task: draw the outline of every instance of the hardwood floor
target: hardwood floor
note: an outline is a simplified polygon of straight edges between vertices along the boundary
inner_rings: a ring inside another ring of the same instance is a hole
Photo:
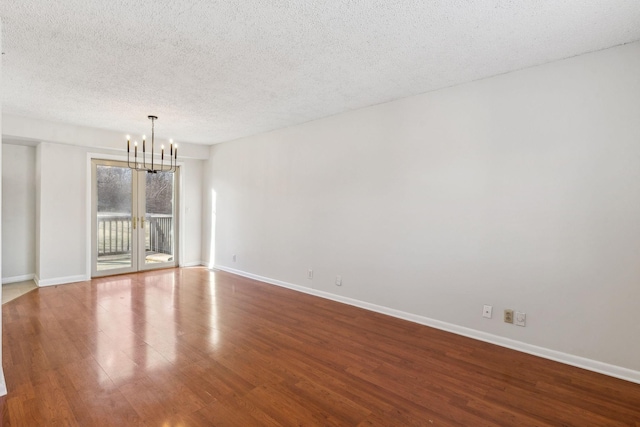
[[[619,380],[346,305],[204,268],[188,268],[133,274],[35,290],[3,306],[3,365],[9,394],[0,400],[2,426],[78,425],[83,426],[277,426],[281,425],[338,426],[640,426],[640,385]]]

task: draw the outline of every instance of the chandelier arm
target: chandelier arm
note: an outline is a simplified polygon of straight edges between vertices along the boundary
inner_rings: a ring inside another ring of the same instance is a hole
[[[128,167],[134,169],[137,169],[137,142],[135,143],[134,148],[134,164],[133,168],[132,167],[130,161],[130,149],[129,144],[130,146],[130,142],[128,139],[127,146],[127,161]]]
[[[134,169],[136,168],[135,161],[133,166],[132,167],[130,160],[130,156],[128,152],[127,157],[127,164],[129,168]]]
[[[146,137],[143,136],[143,140],[142,159],[142,167],[145,168],[146,168]]]
[[[151,169],[153,172],[154,168],[154,120],[153,116],[150,117],[152,124],[152,138],[151,161]]]
[[[170,152],[170,161],[168,165],[164,166],[164,149],[162,150],[159,168],[156,169],[157,164],[155,158],[155,121],[159,117],[151,115],[147,117],[152,121],[152,125],[150,162],[147,164],[146,157],[146,138],[143,138],[142,153],[142,162],[139,164],[137,157],[137,142],[134,148],[134,161],[132,165],[130,155],[130,144],[129,137],[127,137],[127,166],[131,169],[137,171],[146,171],[147,173],[168,172],[172,173],[177,171],[177,146],[173,148],[173,142],[171,139]]]

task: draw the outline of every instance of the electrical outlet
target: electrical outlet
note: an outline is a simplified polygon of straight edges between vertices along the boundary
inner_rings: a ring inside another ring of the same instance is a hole
[[[336,278],[335,285],[338,286],[342,286],[342,277],[339,275],[337,275]]]
[[[236,262],[236,254],[233,254],[232,258],[233,262]]]
[[[310,269],[308,271],[308,279],[313,279],[313,271],[314,270]]]
[[[484,305],[483,310],[483,317],[487,318],[491,318],[492,316],[492,306],[488,305]]]
[[[515,322],[514,320],[515,325],[524,327],[525,325],[526,327],[526,313],[516,311],[515,314]]]
[[[512,324],[514,320],[513,319],[513,310],[509,309],[505,309],[504,312],[504,322],[506,323],[510,323]]]

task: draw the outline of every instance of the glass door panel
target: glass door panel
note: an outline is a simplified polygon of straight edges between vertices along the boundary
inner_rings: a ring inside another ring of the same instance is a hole
[[[95,255],[96,261],[94,267],[97,272],[103,272],[107,270],[129,271],[134,268],[134,259],[135,241],[133,217],[133,174],[129,168],[103,164],[94,164],[94,179],[96,202],[94,219],[95,223],[94,231]]]
[[[147,173],[144,185],[145,203],[144,208],[145,216],[144,227],[145,233],[144,237],[145,247],[144,262],[145,266],[160,266],[175,265],[174,247],[175,209],[174,173],[162,172]]]

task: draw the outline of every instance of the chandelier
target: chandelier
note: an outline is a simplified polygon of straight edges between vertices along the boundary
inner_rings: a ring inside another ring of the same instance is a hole
[[[159,118],[150,114],[148,117],[152,122],[151,145],[151,151],[149,159],[147,161],[146,144],[146,136],[142,135],[142,153],[141,160],[138,159],[138,142],[134,140],[134,161],[130,162],[130,136],[127,134],[127,163],[129,168],[138,171],[145,171],[149,173],[167,172],[174,173],[177,167],[177,154],[178,150],[177,143],[174,148],[173,140],[170,140],[169,159],[165,166],[164,151],[164,145],[161,145],[160,157],[159,162],[156,154],[154,151],[154,122]]]

